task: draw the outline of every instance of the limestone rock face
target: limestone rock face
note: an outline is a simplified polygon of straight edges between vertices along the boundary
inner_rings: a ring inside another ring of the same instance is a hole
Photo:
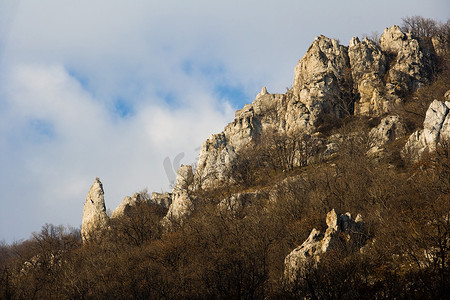
[[[354,85],[360,97],[359,101],[355,104],[354,113],[364,115],[376,115],[384,113],[388,110],[388,103],[384,93],[384,84],[382,80],[387,68],[387,61],[386,57],[379,46],[371,40],[365,39],[361,42],[357,37],[351,40],[348,51]]]
[[[350,75],[350,66],[347,47],[340,45],[338,41],[334,39],[330,39],[324,36],[317,37],[301,60],[298,63],[295,69],[293,88],[293,95],[304,105],[309,116],[309,123],[315,126],[323,114],[330,114],[339,117],[344,116],[343,107],[346,100],[343,94],[343,87],[352,83],[345,80],[351,80],[350,76],[345,77],[346,73]]]
[[[284,276],[288,284],[295,282],[302,273],[307,272],[309,268],[316,266],[320,261],[321,256],[328,251],[337,249],[342,246],[351,242],[361,246],[364,241],[363,237],[363,223],[360,214],[353,220],[350,213],[339,215],[334,209],[328,213],[326,218],[327,230],[323,233],[316,229],[312,230],[308,238],[300,246],[293,250],[290,254],[286,256],[284,263],[285,268],[284,272]]]
[[[406,128],[398,116],[388,116],[383,118],[378,126],[370,131],[369,136],[370,146],[373,147],[378,146],[378,147],[403,137],[406,135]]]
[[[450,141],[450,101],[442,102],[435,99],[430,105],[426,113],[423,129],[415,131],[409,138],[402,152],[402,157],[411,159],[413,161],[417,161],[425,153],[435,151],[438,143],[444,141]]]
[[[418,40],[412,37],[410,33],[403,33],[397,25],[396,25],[386,28],[380,38],[380,45],[382,50],[392,56],[391,67],[388,73],[388,83],[386,86],[393,94],[394,92],[411,91],[416,89],[428,81],[432,61],[430,53],[423,51],[419,46]]]
[[[194,208],[194,204],[192,200],[187,191],[177,191],[172,193],[172,202],[169,208],[169,210],[165,218],[172,220],[172,219],[179,220],[189,215],[193,212]]]
[[[104,193],[103,186],[99,179],[100,178],[96,178],[94,183],[88,192],[84,206],[83,213],[81,234],[84,241],[88,240],[94,233],[94,231],[107,225],[108,219],[106,212],[104,197]]]

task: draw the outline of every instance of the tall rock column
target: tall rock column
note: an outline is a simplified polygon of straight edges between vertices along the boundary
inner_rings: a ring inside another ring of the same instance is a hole
[[[81,233],[83,241],[85,241],[89,239],[97,229],[104,227],[107,224],[108,218],[106,211],[103,186],[99,179],[100,178],[96,178],[94,183],[90,189],[87,195],[83,211],[82,226]]]

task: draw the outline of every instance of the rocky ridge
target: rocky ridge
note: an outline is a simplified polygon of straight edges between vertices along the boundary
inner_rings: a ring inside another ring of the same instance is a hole
[[[413,91],[427,82],[433,61],[432,56],[426,51],[420,48],[418,40],[407,33],[403,33],[399,27],[395,25],[386,29],[381,36],[379,46],[376,42],[365,39],[361,42],[357,37],[351,40],[349,47],[340,45],[338,41],[324,36],[318,36],[295,68],[293,88],[285,94],[270,94],[264,87],[252,103],[237,111],[234,120],[226,126],[223,132],[213,135],[203,143],[194,177],[205,188],[224,183],[231,178],[230,171],[241,149],[258,141],[259,136],[271,131],[284,133],[307,134],[315,133],[324,118],[341,118],[351,114],[375,117],[388,113],[401,101],[400,95]]]

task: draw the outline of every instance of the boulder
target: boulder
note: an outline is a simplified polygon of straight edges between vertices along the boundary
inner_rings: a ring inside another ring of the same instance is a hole
[[[104,228],[107,224],[109,218],[106,213],[106,210],[104,198],[104,193],[103,186],[99,178],[96,178],[94,182],[87,195],[86,200],[84,205],[82,223],[81,234],[83,241],[85,241],[92,237],[98,229]]]

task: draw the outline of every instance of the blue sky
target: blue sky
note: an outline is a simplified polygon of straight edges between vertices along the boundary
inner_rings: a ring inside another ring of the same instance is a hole
[[[179,153],[185,153],[180,163],[188,164],[195,161],[200,145],[210,134],[219,132],[234,118],[234,111],[251,102],[264,85],[272,93],[283,93],[292,85],[294,67],[318,34],[339,39],[345,46],[353,36],[382,32],[385,27],[400,23],[403,16],[420,15],[445,21],[449,16],[450,9],[448,0],[368,1],[363,0],[341,1],[233,1],[193,1],[27,0],[5,0],[0,2],[0,241],[10,242],[27,238],[46,223],[80,226],[85,196],[97,175],[104,183],[106,204],[112,211],[127,195],[146,188],[150,191],[169,191],[169,179],[163,164],[167,157],[172,164]]]

